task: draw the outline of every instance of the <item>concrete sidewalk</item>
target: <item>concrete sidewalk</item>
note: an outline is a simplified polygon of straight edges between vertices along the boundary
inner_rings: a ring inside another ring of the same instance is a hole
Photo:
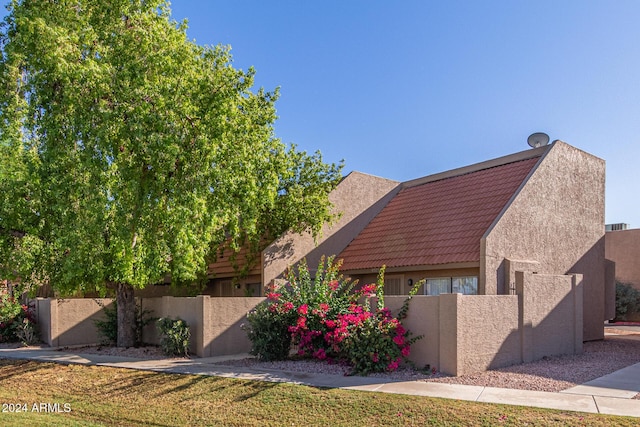
[[[640,417],[640,400],[631,399],[640,391],[640,363],[559,393],[532,391],[475,386],[446,384],[417,381],[404,382],[365,377],[332,375],[233,367],[216,364],[230,359],[248,357],[243,355],[193,359],[142,360],[133,358],[88,354],[74,354],[52,349],[0,349],[0,358],[22,359],[69,364],[82,364],[144,370],[169,373],[204,375],[250,380],[276,382],[286,382],[317,387],[340,388],[354,390],[425,396],[481,402],[546,408],[571,411]]]

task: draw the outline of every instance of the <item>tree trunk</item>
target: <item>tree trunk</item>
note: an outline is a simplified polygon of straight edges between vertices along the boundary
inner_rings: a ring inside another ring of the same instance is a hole
[[[136,307],[134,295],[134,287],[125,283],[118,283],[116,291],[117,313],[118,328],[117,335],[117,347],[133,347],[136,343]]]

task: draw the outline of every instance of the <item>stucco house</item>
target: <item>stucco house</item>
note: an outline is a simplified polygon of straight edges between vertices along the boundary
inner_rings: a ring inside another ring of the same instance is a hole
[[[428,365],[448,374],[459,375],[538,359],[549,355],[581,353],[583,342],[604,338],[604,321],[615,317],[614,263],[605,259],[604,193],[605,161],[558,140],[549,145],[406,182],[399,182],[357,172],[348,174],[329,196],[340,217],[334,224],[326,225],[317,241],[307,234],[286,233],[267,246],[254,264],[241,251],[232,263],[229,250],[221,252],[216,262],[210,265],[210,276],[205,291],[189,299],[171,296],[170,286],[150,286],[139,293],[144,308],[159,316],[182,317],[192,327],[192,352],[203,357],[246,352],[251,346],[241,326],[248,311],[263,301],[264,287],[281,279],[286,268],[305,258],[310,268],[316,266],[323,255],[343,259],[343,273],[364,283],[375,281],[379,268],[385,264],[385,303],[392,311],[401,307],[405,295],[414,283],[425,278],[422,295],[413,298],[405,326],[424,338],[412,345],[411,360],[419,366]],[[97,342],[94,319],[102,315],[102,305],[90,299],[61,300],[37,299],[37,312],[44,339],[50,345],[73,345]],[[247,276],[238,277],[233,263],[252,265]],[[147,330],[144,340],[153,344],[159,340],[155,331]]]
[[[415,281],[427,279],[423,294],[455,293],[487,295],[503,295],[515,293],[515,272],[520,271],[542,274],[583,274],[583,337],[584,341],[604,338],[603,322],[614,317],[613,267],[605,259],[604,198],[605,164],[603,160],[561,141],[556,141],[549,145],[402,183],[355,172],[347,176],[332,195],[332,203],[344,213],[339,223],[325,229],[322,239],[316,244],[310,236],[285,234],[264,250],[261,268],[263,285],[279,277],[286,267],[306,257],[309,266],[315,266],[322,255],[334,255],[344,260],[343,273],[363,281],[374,281],[379,268],[386,264],[386,294],[406,294]]]

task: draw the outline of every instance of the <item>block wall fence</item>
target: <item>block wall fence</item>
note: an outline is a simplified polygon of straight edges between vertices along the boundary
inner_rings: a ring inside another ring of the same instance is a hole
[[[428,365],[444,373],[457,376],[539,359],[545,356],[581,353],[583,340],[582,275],[558,276],[516,272],[516,295],[476,295],[444,294],[437,296],[414,296],[404,326],[413,333],[424,337],[413,344],[410,358],[419,368]],[[199,357],[206,357],[248,353],[251,344],[241,326],[246,320],[246,313],[265,300],[261,297],[235,297],[221,298],[205,296],[189,297],[164,297],[141,299],[142,309],[151,311],[153,317],[180,317],[191,326],[191,352]],[[113,303],[111,299],[37,299],[34,303],[43,341],[50,346],[59,347],[98,344],[101,339],[94,320],[104,319],[104,308]],[[159,337],[154,324],[144,327],[143,341],[150,344],[159,344]],[[385,296],[385,305],[394,312],[400,309],[406,296]]]

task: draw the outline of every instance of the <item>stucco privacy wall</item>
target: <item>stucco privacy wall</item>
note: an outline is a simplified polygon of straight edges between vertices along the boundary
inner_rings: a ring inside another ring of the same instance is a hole
[[[189,324],[191,335],[190,351],[200,357],[205,357],[249,352],[250,343],[240,325],[246,321],[246,314],[264,299],[259,297],[235,298],[212,298],[208,296],[197,297],[170,297],[146,298],[141,300],[142,309],[148,311],[150,316],[157,318],[164,317],[181,318]],[[103,340],[95,324],[95,320],[105,320],[104,307],[111,307],[112,299],[92,299],[84,298],[62,299],[49,299],[37,298],[34,304],[42,341],[52,347],[80,345],[96,345]],[[154,321],[143,329],[143,342],[150,344],[160,345],[160,338]]]
[[[535,274],[528,272],[516,272],[516,289],[519,300],[519,329],[522,362],[537,360],[545,356],[561,354],[577,354],[582,352],[583,344],[583,276],[578,274],[569,276],[556,276]]]
[[[581,273],[584,277],[584,315],[583,336],[585,340],[603,339],[604,335],[605,305],[604,218],[604,196],[605,164],[603,160],[557,140],[548,149],[523,185],[481,240],[480,293],[491,294],[505,294],[513,284],[506,281],[505,258],[539,263],[538,273],[559,274]]]
[[[477,295],[443,294],[436,296],[417,295],[412,298],[405,325],[415,336],[424,335],[412,345],[410,358],[419,368],[428,365],[448,374],[457,376],[540,359],[545,356],[565,354],[577,354],[582,352],[582,338],[583,300],[581,275],[557,276],[516,272],[516,295]],[[397,314],[407,296],[385,296],[385,305]]]
[[[614,277],[614,281],[629,284],[640,291],[640,229],[629,229],[625,230],[607,232],[605,239],[605,250],[606,258],[611,261],[612,266],[609,266],[609,275]],[[633,313],[627,312],[624,319],[628,321],[640,321],[640,312]],[[610,310],[611,314],[610,318],[615,317],[615,304]]]
[[[615,279],[623,283],[632,284],[635,288],[640,290],[640,229],[630,229],[626,230],[606,232],[605,244],[606,248],[605,251],[607,259],[615,262]]]
[[[550,276],[517,272],[516,277],[518,295],[476,295],[444,294],[437,296],[413,296],[407,318],[404,322],[407,329],[424,337],[412,345],[410,359],[419,367],[429,365],[447,374],[461,375],[538,359],[549,355],[578,353],[582,351],[582,288],[580,276]],[[201,357],[246,353],[252,347],[240,325],[246,321],[246,313],[266,299],[257,297],[247,298],[211,298],[207,296],[190,297],[169,297],[142,299],[142,308],[152,310],[155,317],[180,317],[190,324],[192,340],[191,351]],[[71,299],[67,300],[40,300],[36,306],[43,338],[47,344],[54,346],[97,343],[100,339],[92,321],[100,314],[101,306],[92,299]],[[385,305],[394,312],[398,312],[407,296],[385,296]],[[153,324],[144,330],[143,339],[146,343],[159,344],[159,338]],[[108,304],[109,300],[101,300],[101,304]]]
[[[299,234],[287,232],[263,251],[263,284],[267,284],[279,276],[290,266],[305,258],[311,270],[315,269],[321,256],[340,253],[348,244],[375,216],[399,190],[399,182],[357,172],[352,172],[344,178],[330,194],[329,199],[334,206],[333,211],[341,214],[340,218],[332,225],[325,225],[317,241],[308,233]]]
[[[104,320],[104,307],[109,307],[112,303],[112,299],[52,299],[36,298],[35,303],[35,312],[41,335],[41,340],[52,347],[92,344],[100,344],[101,338],[95,325],[95,320]]]
[[[220,297],[214,298],[204,295],[194,297],[175,297],[167,296],[159,298],[150,298],[142,299],[142,305],[143,309],[152,311],[154,317],[182,318],[190,325],[191,343],[190,351],[200,357],[206,357],[244,353],[248,352],[251,346],[246,334],[241,328],[242,323],[246,322],[246,314],[265,299],[260,297],[248,297],[244,298],[228,297]],[[143,339],[146,343],[159,345],[161,340],[154,323],[145,327]]]

